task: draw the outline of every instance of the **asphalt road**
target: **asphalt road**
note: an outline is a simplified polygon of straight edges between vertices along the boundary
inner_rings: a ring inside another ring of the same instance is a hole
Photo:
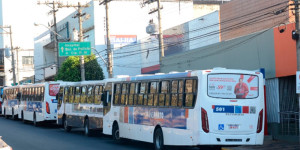
[[[112,140],[111,136],[104,135],[99,131],[94,132],[91,137],[86,137],[83,133],[83,129],[72,129],[71,133],[66,133],[65,131],[54,124],[43,124],[38,127],[34,127],[31,123],[24,123],[20,121],[16,121],[9,119],[5,119],[4,117],[0,117],[0,135],[5,142],[9,145],[13,147],[13,150],[112,150],[152,150],[153,148],[151,143],[146,143],[137,141],[129,140],[124,140],[120,143],[116,143]],[[186,147],[172,147],[170,149],[187,150],[196,149],[198,148]]]
[[[147,150],[152,150],[152,144],[147,143],[128,140],[125,140],[120,143],[116,143],[112,140],[110,136],[102,135],[100,131],[93,133],[91,137],[87,137],[83,135],[83,129],[73,129],[70,133],[66,133],[65,131],[53,124],[45,124],[38,127],[34,127],[31,123],[24,123],[20,121],[16,121],[0,117],[0,135],[5,142],[9,145],[13,147],[13,150],[102,150],[100,149],[107,150],[113,149],[118,150],[138,150],[142,149]]]

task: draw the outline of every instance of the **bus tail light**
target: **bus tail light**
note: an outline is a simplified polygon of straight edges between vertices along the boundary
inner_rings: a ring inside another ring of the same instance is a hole
[[[50,109],[49,104],[50,103],[46,102],[46,111],[49,115],[50,113]]]
[[[263,109],[262,109],[259,114],[257,128],[257,133],[260,133],[262,131],[263,117]]]
[[[203,131],[207,133],[209,132],[209,124],[208,120],[207,111],[205,109],[201,108],[201,113],[202,127]]]

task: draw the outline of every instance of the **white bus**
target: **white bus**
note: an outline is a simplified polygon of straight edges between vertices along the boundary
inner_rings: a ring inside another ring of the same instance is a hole
[[[28,121],[32,121],[35,127],[36,126],[37,126],[39,122],[47,121],[48,122],[55,122],[56,120],[57,106],[57,100],[55,99],[56,95],[58,92],[60,84],[63,84],[60,82],[47,82],[43,83],[34,84],[26,85],[22,85],[20,89],[21,96],[18,111],[18,118],[22,120],[23,122]]]
[[[90,133],[90,130],[95,129],[103,129],[103,110],[104,112],[103,101],[104,97],[103,93],[105,82],[103,81],[85,81],[81,82],[68,83],[60,87],[59,92],[57,96],[58,102],[57,125],[63,125],[66,132],[69,132],[72,128],[76,127],[80,128],[84,127],[84,132],[87,137]]]
[[[264,136],[264,102],[263,75],[258,72],[238,70],[220,69],[192,71],[177,73],[161,74],[148,76],[139,76],[123,78],[122,81],[107,80],[107,84],[112,84],[112,89],[104,88],[111,91],[111,107],[108,112],[104,114],[103,123],[103,133],[110,135],[117,141],[121,138],[125,138],[154,143],[154,147],[158,150],[163,149],[165,145],[204,146],[212,146],[218,149],[225,145],[262,145]]]
[[[3,90],[2,103],[3,101],[2,108],[2,114],[3,114],[5,118],[9,118],[10,115],[12,119],[16,119],[16,118],[18,114],[18,106],[20,102],[20,86],[12,86],[10,87],[5,87]]]

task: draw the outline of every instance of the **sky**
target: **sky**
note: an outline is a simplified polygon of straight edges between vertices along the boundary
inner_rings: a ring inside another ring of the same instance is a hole
[[[51,9],[49,6],[43,4],[39,5],[37,4],[39,0],[0,0],[2,4],[2,16],[0,13],[0,18],[2,17],[3,22],[3,26],[10,25],[12,26],[13,47],[19,47],[25,49],[34,49],[34,37],[35,37],[48,30],[46,27],[51,20],[53,20],[53,14],[48,14]],[[75,8],[60,8],[57,13],[57,22],[67,16],[71,13],[75,11]],[[64,4],[78,4],[79,1],[83,4],[89,2],[89,0],[58,0]],[[9,41],[5,41],[4,47],[10,47]],[[34,23],[41,24],[46,25],[44,26],[40,25],[41,26],[34,26]],[[45,0],[40,0],[41,3],[48,2]],[[3,35],[7,37],[4,39],[9,39],[8,35]],[[54,1],[49,1],[52,2]]]

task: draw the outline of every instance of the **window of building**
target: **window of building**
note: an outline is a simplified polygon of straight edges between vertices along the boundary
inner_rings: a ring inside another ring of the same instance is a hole
[[[25,65],[32,65],[33,63],[33,56],[22,56],[22,64]]]

